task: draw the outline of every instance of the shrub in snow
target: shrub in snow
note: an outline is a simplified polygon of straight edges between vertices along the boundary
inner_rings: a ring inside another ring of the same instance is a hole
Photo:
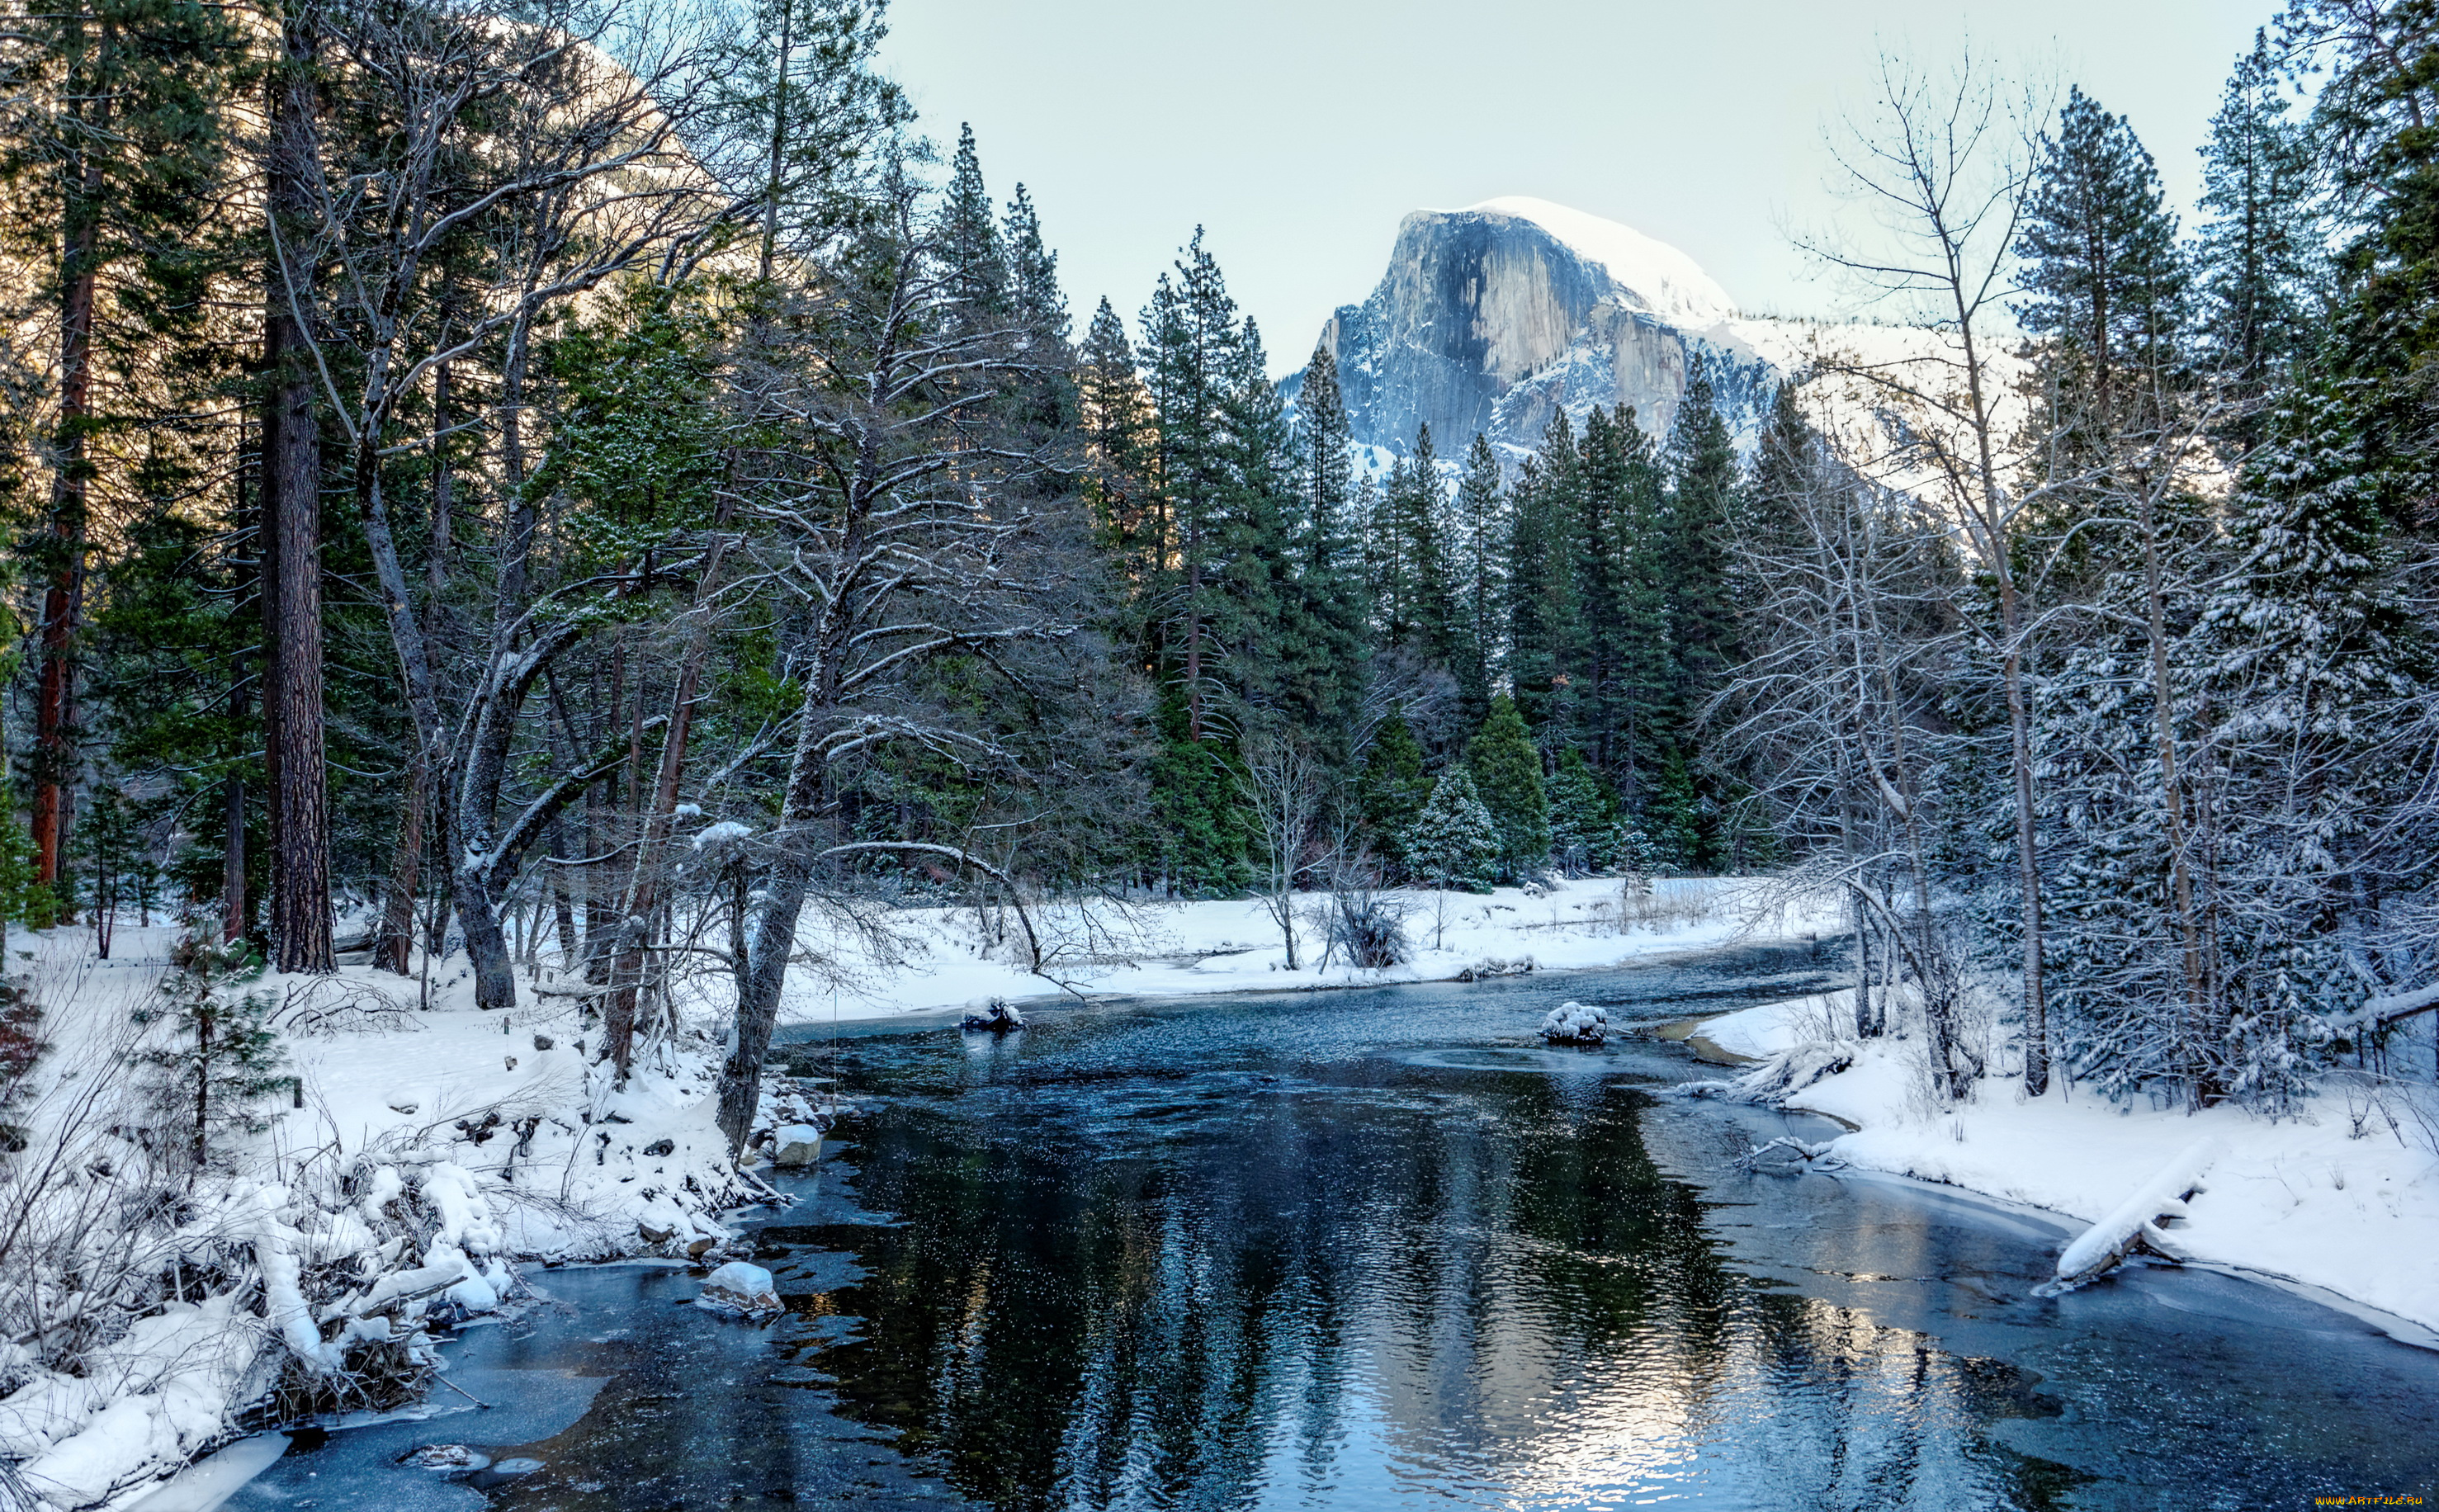
[[[968,1010],[960,1023],[963,1030],[1002,1033],[1025,1028],[1025,1022],[1020,1011],[1005,999],[993,998]]]
[[[1540,1023],[1540,1032],[1549,1041],[1592,1044],[1603,1043],[1611,1031],[1605,1010],[1597,1006],[1571,1001],[1550,1011]]]
[[[15,1153],[27,1148],[27,1133],[6,1118],[10,1109],[25,1099],[30,1074],[47,1047],[41,1031],[42,1008],[22,983],[0,978],[0,1153]]]
[[[1403,963],[1409,953],[1399,903],[1367,886],[1340,889],[1333,894],[1327,918],[1328,945],[1325,960],[1342,954],[1355,968],[1379,970]]]
[[[1530,956],[1512,961],[1487,958],[1469,967],[1457,974],[1456,980],[1469,983],[1503,977],[1530,974],[1535,969],[1536,964]]]

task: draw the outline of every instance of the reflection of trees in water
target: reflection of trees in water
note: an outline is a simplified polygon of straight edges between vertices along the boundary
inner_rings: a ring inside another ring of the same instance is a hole
[[[1411,1071],[1387,1089],[1281,1092],[1235,1086],[1211,1122],[1163,1097],[1130,1108],[998,1110],[988,1097],[882,1107],[863,1131],[857,1153],[859,1200],[903,1225],[841,1232],[868,1272],[838,1304],[864,1320],[856,1341],[820,1353],[850,1416],[902,1432],[899,1446],[967,1494],[1005,1507],[1250,1504],[1269,1491],[1326,1490],[1388,1464],[1444,1466],[1476,1489],[1561,1504],[1598,1491],[1682,1477],[1748,1487],[1776,1505],[1938,1507],[2041,1500],[2010,1457],[1976,1448],[1980,1421],[2020,1411],[2013,1372],[1960,1361],[1847,1311],[1770,1290],[1725,1268],[1694,1190],[1662,1178],[1641,1143],[1632,1091],[1566,1078]],[[1142,1088],[1086,1094],[1125,1103]]]

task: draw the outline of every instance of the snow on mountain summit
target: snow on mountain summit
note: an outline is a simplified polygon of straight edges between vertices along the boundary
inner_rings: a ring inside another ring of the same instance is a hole
[[[1551,202],[1525,196],[1504,196],[1466,207],[1465,213],[1503,215],[1533,223],[1588,260],[1601,264],[1617,283],[1640,297],[1651,313],[1683,324],[1700,326],[1730,318],[1736,312],[1733,299],[1693,258],[1678,249],[1626,225]]]

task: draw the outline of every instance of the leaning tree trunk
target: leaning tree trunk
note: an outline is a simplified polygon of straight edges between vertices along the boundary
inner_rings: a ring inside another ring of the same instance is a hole
[[[328,972],[335,969],[330,912],[319,549],[320,448],[307,334],[298,324],[302,284],[312,273],[286,256],[276,256],[267,275],[265,364],[274,384],[265,438],[261,548],[266,641],[264,697],[271,839],[269,915],[277,968],[284,971]],[[283,29],[284,68],[274,83],[269,157],[271,215],[300,224],[314,145],[312,77],[317,44],[309,25],[292,17]]]
[[[712,607],[733,509],[734,493],[724,493],[713,525],[714,534],[695,594],[694,619],[671,696],[666,732],[649,806],[640,805],[641,829],[620,931],[620,953],[612,972],[613,988],[605,1014],[605,1058],[613,1061],[622,1080],[630,1068],[652,924],[663,904],[662,885],[701,679],[712,644]]]

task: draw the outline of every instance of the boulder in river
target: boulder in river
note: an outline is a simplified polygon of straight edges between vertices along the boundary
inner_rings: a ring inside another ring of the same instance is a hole
[[[1005,999],[996,997],[971,1006],[961,1020],[961,1028],[968,1031],[1004,1033],[1025,1028],[1025,1022],[1020,1011]]]
[[[416,1448],[401,1457],[399,1463],[453,1473],[477,1471],[491,1466],[490,1458],[462,1444],[428,1444]]]
[[[816,1163],[820,1158],[824,1130],[812,1124],[791,1124],[777,1129],[774,1134],[773,1160],[779,1166],[808,1166]]]
[[[694,1305],[708,1310],[747,1317],[778,1312],[783,1307],[775,1292],[775,1283],[770,1271],[744,1261],[730,1261],[714,1270],[703,1282]]]
[[[1597,1006],[1570,1001],[1550,1011],[1540,1024],[1540,1032],[1545,1040],[1556,1043],[1602,1044],[1609,1036],[1610,1028],[1605,1010]]]

